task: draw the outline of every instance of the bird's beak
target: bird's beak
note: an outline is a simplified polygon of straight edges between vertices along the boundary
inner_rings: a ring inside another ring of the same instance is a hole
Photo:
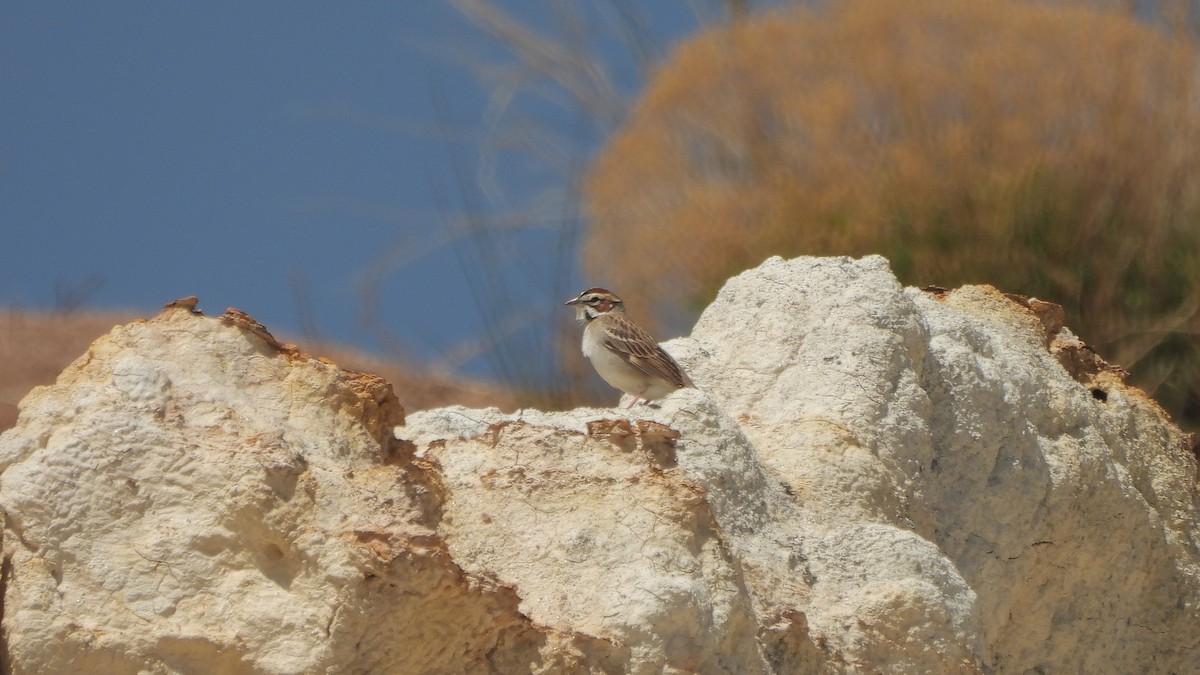
[[[565,305],[570,306],[579,304],[582,300],[578,297],[577,297],[566,302]]]

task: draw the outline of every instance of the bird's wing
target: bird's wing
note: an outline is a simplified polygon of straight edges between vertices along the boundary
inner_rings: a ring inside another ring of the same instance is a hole
[[[661,348],[646,331],[637,325],[622,318],[604,325],[604,346],[634,367],[646,374],[666,381],[677,387],[693,386],[691,381],[674,359]]]

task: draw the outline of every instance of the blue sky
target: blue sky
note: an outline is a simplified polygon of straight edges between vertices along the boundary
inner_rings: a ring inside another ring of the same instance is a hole
[[[373,261],[397,242],[417,252],[444,221],[440,214],[463,208],[464,188],[454,171],[467,168],[469,203],[485,213],[518,206],[568,179],[516,157],[499,165],[503,197],[476,189],[474,167],[488,98],[473,71],[455,60],[504,63],[504,52],[444,2],[11,2],[0,2],[0,307],[51,308],[77,294],[88,308],[127,308],[149,314],[179,295],[198,295],[207,314],[219,314],[229,305],[245,310],[277,332],[302,333],[297,287],[311,304],[311,320],[323,336],[378,352],[382,347],[361,323],[358,284]],[[432,357],[480,332],[482,325],[463,265],[472,263],[459,245],[431,247],[399,268],[387,267],[380,285],[384,325],[418,355]],[[696,29],[698,20],[691,2],[655,4],[640,20],[660,49]],[[514,255],[514,292],[553,313],[565,298],[535,297],[547,287],[537,279],[563,264],[542,259],[535,250]],[[527,112],[565,130],[580,125],[569,109],[530,99],[519,103]],[[546,22],[547,1],[498,2],[534,26]],[[583,157],[602,141],[591,129],[571,141]],[[634,94],[640,78],[621,75],[621,54],[611,53],[623,93]],[[461,133],[441,135],[447,115]],[[479,359],[466,369],[478,375],[488,369]]]

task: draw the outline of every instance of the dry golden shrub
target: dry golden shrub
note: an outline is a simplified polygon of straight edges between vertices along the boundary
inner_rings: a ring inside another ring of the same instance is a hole
[[[1178,414],[1200,419],[1200,164],[1197,65],[1194,46],[1116,12],[999,0],[842,0],[821,10],[787,9],[710,30],[681,45],[654,78],[624,127],[593,165],[586,182],[586,206],[593,220],[583,253],[590,272],[646,306],[640,318],[657,315],[677,330],[729,275],[771,256],[885,254],[904,283],[952,285],[984,282],[1065,305],[1071,326],[1108,358],[1131,368],[1138,381]]]

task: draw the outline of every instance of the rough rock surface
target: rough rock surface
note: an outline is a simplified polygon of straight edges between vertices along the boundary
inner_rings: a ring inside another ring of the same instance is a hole
[[[412,414],[406,422],[388,384],[273,346],[244,314],[219,322],[179,309],[114,330],[60,376],[25,399],[17,427],[0,436],[5,656],[14,672],[998,672],[1191,672],[1200,660],[1200,554],[1196,465],[1185,438],[1155,405],[1066,331],[1053,305],[978,287],[931,293],[899,286],[883,258],[772,260],[729,281],[688,337],[667,344],[698,383],[650,408],[504,412],[453,407]]]
[[[594,639],[536,626],[518,611],[515,590],[488,578],[466,574],[449,556],[435,531],[443,497],[437,473],[412,457],[392,433],[404,414],[389,384],[375,376],[352,373],[277,346],[269,334],[245,314],[232,312],[223,320],[201,317],[179,308],[116,329],[65,370],[54,386],[36,389],[24,400],[17,427],[0,436],[0,505],[6,518],[3,543],[4,633],[8,663],[15,673],[163,673],[436,672],[520,668],[533,663],[551,671],[592,649]]]

